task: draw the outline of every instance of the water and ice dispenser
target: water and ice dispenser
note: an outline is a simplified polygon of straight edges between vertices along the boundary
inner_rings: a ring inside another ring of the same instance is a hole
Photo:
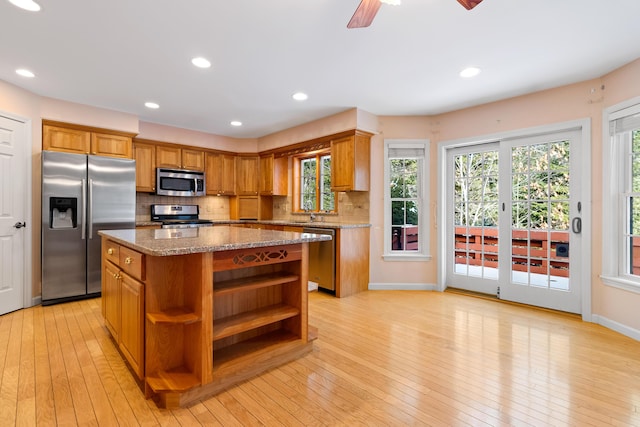
[[[77,198],[73,197],[50,197],[49,216],[49,228],[54,229],[63,229],[76,228],[77,226],[78,211],[77,206]]]

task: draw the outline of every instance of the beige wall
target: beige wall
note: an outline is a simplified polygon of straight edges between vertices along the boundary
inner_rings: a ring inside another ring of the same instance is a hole
[[[40,100],[40,117],[43,119],[53,120],[63,122],[103,128],[133,133],[138,133],[139,123],[136,115],[118,112],[85,105],[68,102],[51,98],[42,97]]]
[[[213,148],[226,151],[237,152],[245,152],[254,153],[258,151],[257,139],[240,139],[211,134],[152,123],[146,122],[139,122],[139,131],[137,137],[144,139],[209,148]]]
[[[266,136],[262,137],[258,139],[258,151],[264,151],[286,146],[345,131],[356,129],[358,122],[358,112],[355,108],[321,119]]]

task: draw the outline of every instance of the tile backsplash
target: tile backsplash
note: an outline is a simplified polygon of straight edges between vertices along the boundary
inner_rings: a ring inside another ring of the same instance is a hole
[[[369,192],[338,192],[338,214],[318,214],[328,222],[344,222],[369,223]],[[273,196],[273,220],[285,220],[285,221],[298,219],[302,215],[309,215],[300,213],[292,213],[292,198],[289,196]]]
[[[227,220],[230,218],[229,211],[229,197],[225,196],[182,197],[161,196],[144,193],[136,193],[136,222],[150,221],[150,206],[153,204],[162,204],[199,205],[200,218],[214,220]]]
[[[150,221],[150,205],[155,204],[195,204],[200,206],[200,218],[214,220],[230,220],[230,205],[229,196],[181,197],[161,196],[144,193],[136,193],[136,222]],[[344,222],[369,223],[369,192],[339,192],[338,197],[338,214],[318,214],[328,222]],[[273,196],[273,219],[286,221],[298,219],[305,214],[297,213],[292,213],[292,198],[288,196]]]

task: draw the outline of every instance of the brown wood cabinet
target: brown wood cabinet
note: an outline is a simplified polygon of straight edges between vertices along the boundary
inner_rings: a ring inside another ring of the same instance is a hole
[[[267,196],[271,195],[286,196],[288,191],[288,157],[275,157],[274,154],[260,156],[260,178],[259,182],[260,186],[260,195]]]
[[[184,169],[196,171],[205,171],[205,154],[203,150],[199,150],[193,149],[182,148],[182,168]]]
[[[205,166],[207,195],[236,195],[235,181],[236,159],[234,155],[222,153],[207,152],[205,156]]]
[[[370,171],[370,135],[356,132],[354,136],[347,136],[331,141],[331,186],[333,191],[369,191]]]
[[[103,255],[102,310],[106,325],[117,344],[122,354],[126,358],[133,370],[140,379],[144,379],[144,284],[138,280],[144,280],[144,255],[130,249],[122,247],[114,242],[103,239],[102,251]]]
[[[125,273],[121,273],[121,281],[120,293],[121,327],[119,337],[119,347],[122,352],[140,379],[144,378],[144,285]]]
[[[166,146],[158,145],[156,148],[156,166],[159,167],[171,168],[180,169],[182,166],[181,148],[177,147]]]
[[[152,144],[135,141],[134,144],[134,158],[136,161],[136,192],[147,192],[151,193],[155,192],[156,182],[155,178],[156,162],[156,146]]]
[[[156,148],[156,167],[193,170],[198,171],[205,171],[205,158],[203,150],[192,149],[179,146],[157,145]]]
[[[42,146],[43,150],[58,151],[80,154],[89,154],[112,157],[125,158],[133,158],[132,141],[132,134],[84,126],[43,120],[43,127]]]
[[[121,270],[115,265],[110,262],[105,262],[103,266],[102,280],[102,297],[103,315],[105,320],[105,324],[116,342],[119,340],[120,322],[120,287],[119,274]]]
[[[358,227],[356,228],[342,228],[336,231],[336,297],[345,297],[368,290],[369,282],[369,267],[370,255],[369,251],[370,239],[370,228],[366,227]]]
[[[238,195],[257,196],[259,191],[259,174],[260,160],[257,155],[238,155],[236,158],[236,191]]]
[[[123,136],[100,133],[91,133],[91,145],[90,154],[113,157],[132,158],[132,138]]]

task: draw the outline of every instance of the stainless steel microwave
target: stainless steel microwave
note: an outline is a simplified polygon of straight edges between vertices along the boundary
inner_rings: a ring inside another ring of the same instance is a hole
[[[202,196],[206,195],[205,178],[204,172],[199,171],[181,170],[161,168],[157,168],[156,173],[156,194],[159,195],[187,197]]]

